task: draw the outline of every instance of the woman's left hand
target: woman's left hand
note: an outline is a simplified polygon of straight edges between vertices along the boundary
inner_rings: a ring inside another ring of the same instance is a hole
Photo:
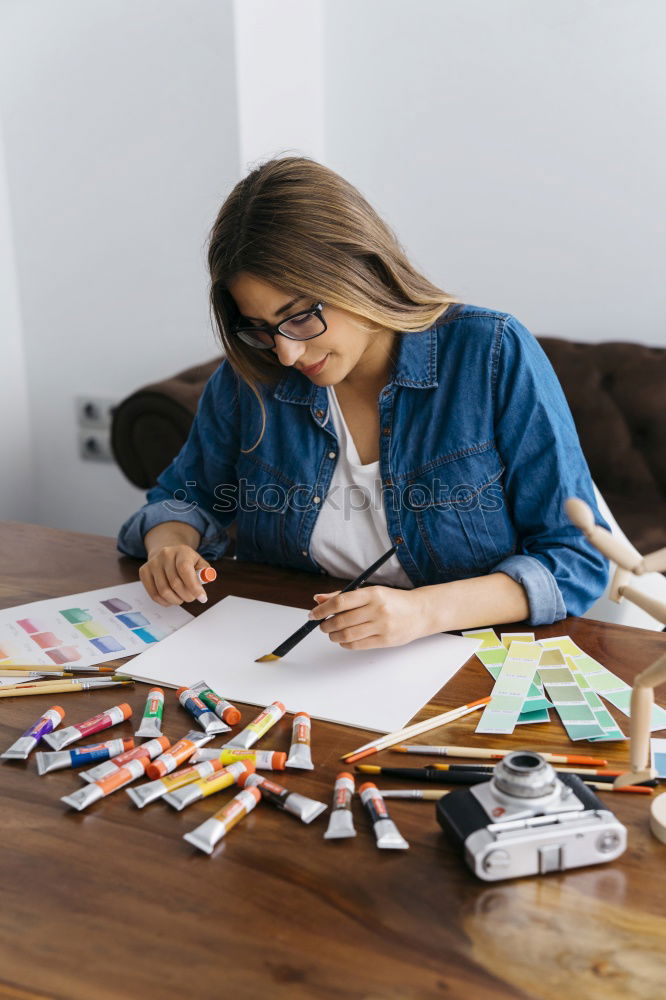
[[[322,622],[320,628],[334,642],[346,649],[359,650],[400,645],[407,643],[426,634],[418,590],[399,590],[383,586],[371,586],[344,593],[339,591],[314,595],[317,605],[309,614],[309,619],[324,619],[331,615],[336,616]]]

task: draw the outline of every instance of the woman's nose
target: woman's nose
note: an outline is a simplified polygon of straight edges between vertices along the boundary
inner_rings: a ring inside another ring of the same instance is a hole
[[[287,366],[292,366],[305,353],[305,345],[281,336],[276,337],[275,351],[281,364]]]

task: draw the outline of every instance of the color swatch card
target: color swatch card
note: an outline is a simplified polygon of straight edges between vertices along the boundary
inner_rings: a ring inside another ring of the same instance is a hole
[[[256,659],[274,648],[308,620],[304,610],[271,603],[229,596],[211,607],[155,647],[147,650],[121,670],[138,679],[174,687],[191,685],[203,677],[221,697],[263,707],[278,699],[285,704],[288,712],[306,711],[314,718],[388,733],[404,726],[475,652],[479,642],[447,634],[430,635],[400,646],[357,651],[343,649],[318,628],[279,661],[256,663]]]
[[[40,601],[0,611],[0,668],[22,663],[66,667],[92,665],[135,654],[160,641],[191,620],[192,615],[179,606],[165,608],[151,601],[141,581],[98,590]]]
[[[587,654],[567,635],[540,640],[540,645],[544,648],[559,648],[565,656],[570,657],[570,666],[583,674],[594,691],[621,711],[626,716],[630,716],[631,687],[592,657]],[[657,705],[653,705],[651,731],[666,729],[666,710]]]
[[[493,629],[479,629],[462,632],[465,637],[474,638],[481,641],[481,646],[476,655],[496,682],[508,653],[508,647],[513,636],[518,637],[520,641],[534,641],[534,633],[502,633],[502,642],[497,637]],[[548,710],[551,704],[545,696],[540,682],[535,681],[530,685],[523,707],[516,724],[520,725],[542,723],[550,721]]]
[[[657,773],[657,777],[666,778],[666,739],[662,739],[652,738],[650,742],[651,754],[651,762]]]
[[[607,709],[598,695],[591,687],[585,675],[575,668],[574,664],[570,657],[565,657],[565,661],[572,671],[572,676],[583,694],[588,705],[594,713],[597,721],[604,732],[603,736],[592,737],[592,741],[615,740],[625,740],[626,736],[619,727],[613,717]]]
[[[513,641],[502,665],[491,694],[491,700],[486,706],[476,728],[476,733],[493,734],[512,734],[525,702],[527,694],[534,679],[542,650],[538,643]]]
[[[578,685],[570,668],[566,665],[564,656],[560,650],[556,648],[543,650],[538,666],[539,674],[546,690],[571,740],[575,741],[597,737],[604,737],[605,733],[594,712],[588,704],[583,692]]]

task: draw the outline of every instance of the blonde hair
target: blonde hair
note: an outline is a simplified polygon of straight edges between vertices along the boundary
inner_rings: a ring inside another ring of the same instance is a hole
[[[325,166],[307,157],[285,156],[262,163],[236,185],[221,208],[209,235],[208,254],[211,314],[229,363],[254,393],[261,407],[262,430],[251,451],[260,443],[266,427],[266,411],[259,384],[274,385],[285,371],[273,351],[259,351],[242,342],[232,331],[239,314],[227,284],[241,272],[249,273],[291,294],[299,294],[351,312],[367,330],[388,329],[403,333],[428,329],[458,299],[436,287],[412,266],[394,233],[353,185]]]

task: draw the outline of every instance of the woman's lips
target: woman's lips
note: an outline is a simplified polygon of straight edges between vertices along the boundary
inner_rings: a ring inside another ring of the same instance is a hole
[[[323,368],[327,360],[329,355],[326,355],[322,360],[322,361],[313,366],[306,368],[300,368],[299,370],[303,373],[309,376],[318,374]]]

